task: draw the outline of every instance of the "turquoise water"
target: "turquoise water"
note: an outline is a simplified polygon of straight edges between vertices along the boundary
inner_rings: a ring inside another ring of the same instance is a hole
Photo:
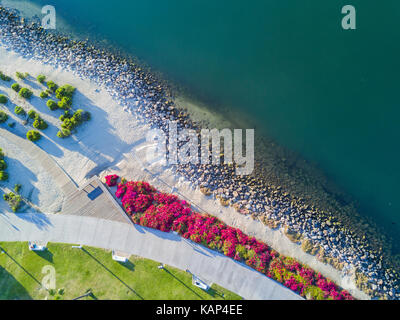
[[[314,161],[340,186],[359,201],[362,210],[395,235],[400,231],[400,209],[399,186],[400,176],[399,127],[400,105],[399,101],[400,47],[400,1],[388,0],[380,2],[369,0],[324,1],[266,0],[262,1],[172,0],[120,1],[98,0],[41,1],[35,0],[36,4],[54,4],[58,15],[66,20],[79,34],[100,36],[147,62],[199,96],[224,107],[228,106],[249,116],[260,134],[269,135],[284,145],[300,153],[307,159]],[[341,7],[349,3],[355,6],[357,13],[357,30],[345,31],[341,28]]]

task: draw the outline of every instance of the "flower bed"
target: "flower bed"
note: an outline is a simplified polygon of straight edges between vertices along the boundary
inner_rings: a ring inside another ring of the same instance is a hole
[[[291,258],[283,256],[265,244],[245,234],[240,230],[229,226],[212,216],[198,213],[192,210],[186,201],[180,200],[177,196],[160,192],[146,182],[120,182],[117,187],[116,197],[120,199],[123,207],[134,223],[166,232],[175,231],[183,237],[222,253],[231,258],[245,263],[254,269],[279,282],[307,299],[320,299],[351,300],[354,298],[346,291],[341,289],[332,282],[308,267]],[[106,183],[109,187],[117,185],[119,177],[115,175],[106,176]]]

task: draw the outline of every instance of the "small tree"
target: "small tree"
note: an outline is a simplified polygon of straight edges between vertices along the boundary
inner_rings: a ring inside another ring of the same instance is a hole
[[[44,83],[46,79],[47,78],[43,75],[38,75],[37,80],[39,83]]]
[[[0,123],[3,123],[7,121],[8,120],[8,116],[4,111],[0,111]]]
[[[26,137],[27,135],[27,139],[33,142],[37,141],[41,138],[41,134],[37,131],[33,130],[29,130],[31,131],[28,131]]]
[[[21,107],[20,106],[16,106],[14,110],[15,114],[22,116],[26,115],[26,111]]]
[[[32,109],[28,111],[28,116],[30,119],[34,119],[39,116],[36,111],[35,111]]]
[[[7,164],[4,160],[0,160],[0,170],[5,170],[7,168]]]
[[[33,95],[33,93],[30,89],[26,88],[21,88],[19,92],[19,96],[23,98],[28,99]]]
[[[48,100],[46,104],[48,108],[52,111],[53,111],[59,108],[58,107],[58,106],[56,102],[50,99],[51,100]]]
[[[48,81],[47,84],[48,87],[53,93],[56,92],[57,88],[58,88],[57,84],[56,84],[52,81]]]
[[[8,173],[4,171],[0,171],[0,181],[7,181],[8,179]]]
[[[40,93],[40,98],[44,99],[48,98],[49,95],[48,94],[46,91],[44,91]]]
[[[0,79],[7,82],[11,80],[11,78],[3,73],[3,72],[0,71]]]
[[[0,95],[0,104],[6,104],[8,101],[8,99],[5,95],[1,94]]]
[[[17,83],[13,83],[15,84],[12,84],[11,88],[16,92],[19,92],[21,88],[21,86]]]

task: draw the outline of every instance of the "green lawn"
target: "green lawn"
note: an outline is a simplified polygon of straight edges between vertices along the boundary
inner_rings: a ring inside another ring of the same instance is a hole
[[[0,254],[0,300],[9,299],[72,299],[84,294],[90,289],[93,295],[84,299],[160,299],[164,300],[175,299],[179,300],[200,299],[224,299],[229,300],[240,299],[239,296],[214,284],[208,293],[192,285],[191,280],[191,275],[183,271],[167,266],[164,271],[157,268],[159,263],[150,260],[132,256],[128,264],[122,264],[112,260],[110,251],[84,246],[84,250],[71,248],[71,245],[61,244],[48,244],[48,250],[43,253],[30,252],[27,243],[4,243],[0,242],[0,246],[5,252]],[[46,276],[42,272],[42,268],[47,265],[54,266],[56,273],[56,288],[55,292],[45,290],[41,287],[42,279]]]

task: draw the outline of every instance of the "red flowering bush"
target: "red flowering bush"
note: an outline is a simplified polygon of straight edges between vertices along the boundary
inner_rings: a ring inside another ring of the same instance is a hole
[[[116,195],[121,201],[123,207],[134,223],[166,232],[175,231],[183,237],[223,253],[227,256],[244,263],[258,271],[279,282],[290,289],[309,299],[343,299],[348,300],[353,299],[347,291],[339,289],[335,284],[292,258],[282,257],[275,251],[253,237],[249,237],[240,230],[226,225],[214,217],[194,212],[186,201],[180,200],[177,196],[159,192],[146,182],[137,182],[132,181],[118,184]],[[119,176],[113,175],[106,177],[107,185],[111,186],[116,185]]]
[[[105,177],[106,182],[107,186],[112,187],[116,185],[119,178],[119,176],[117,175],[109,175]]]

